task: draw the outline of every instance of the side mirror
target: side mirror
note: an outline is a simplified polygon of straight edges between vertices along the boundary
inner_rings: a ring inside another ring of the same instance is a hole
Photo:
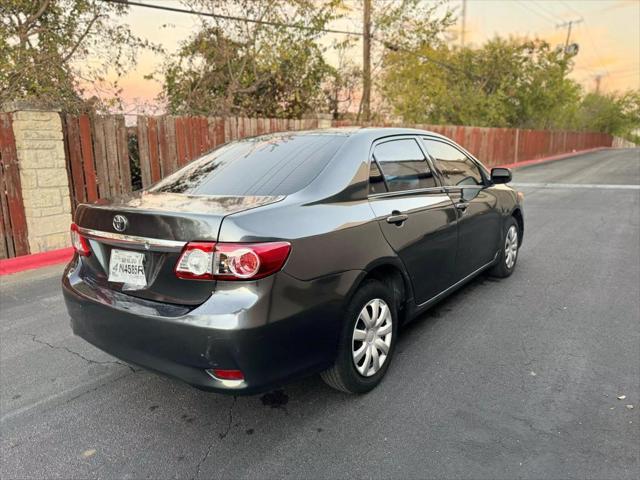
[[[491,181],[495,184],[503,184],[511,182],[512,178],[512,174],[510,169],[506,168],[498,168],[500,167],[491,169]]]

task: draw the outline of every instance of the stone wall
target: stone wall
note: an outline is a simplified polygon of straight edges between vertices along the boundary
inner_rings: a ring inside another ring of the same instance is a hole
[[[70,246],[69,227],[71,220],[71,208],[61,120],[58,112],[32,111],[22,111],[13,112],[13,127],[19,164],[24,206],[27,223],[29,244],[31,253],[35,253]]]

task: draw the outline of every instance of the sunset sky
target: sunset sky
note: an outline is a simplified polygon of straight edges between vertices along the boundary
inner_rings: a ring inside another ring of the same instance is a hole
[[[565,21],[583,19],[582,23],[575,25],[570,40],[579,44],[580,49],[572,76],[588,90],[595,89],[595,75],[602,75],[601,90],[606,91],[617,91],[640,88],[640,0],[468,0],[466,29],[467,33],[467,43],[478,45],[495,35],[537,37],[547,40],[553,45],[564,43],[567,29],[555,26]],[[159,11],[133,6],[125,20],[137,35],[161,44],[170,54],[196,29],[197,17],[179,13]],[[157,69],[162,62],[162,58],[150,52],[142,52],[136,68],[119,81],[131,113],[138,110],[140,104],[155,104],[154,100],[161,88],[160,82],[143,78]],[[349,30],[360,30],[360,0],[348,0],[351,9],[346,18],[335,22],[331,27]],[[182,7],[178,0],[137,0],[143,2]],[[361,54],[361,45],[357,44],[352,53],[354,61],[358,62]],[[459,11],[463,0],[450,0],[448,6]],[[385,2],[395,0],[374,0],[374,8],[382,8]],[[341,38],[336,35],[327,35],[323,42],[329,46],[333,38]],[[326,55],[329,62],[335,61],[335,55],[329,50]],[[452,35],[457,34],[460,28],[459,23],[457,29],[452,29]]]

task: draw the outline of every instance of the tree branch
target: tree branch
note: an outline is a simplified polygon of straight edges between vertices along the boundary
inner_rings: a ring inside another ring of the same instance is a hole
[[[89,22],[85,30],[78,39],[75,44],[67,54],[63,56],[61,62],[66,63],[70,59],[77,50],[82,42],[86,38],[90,31],[92,27],[95,23],[101,16],[100,14],[95,14],[93,18]]]

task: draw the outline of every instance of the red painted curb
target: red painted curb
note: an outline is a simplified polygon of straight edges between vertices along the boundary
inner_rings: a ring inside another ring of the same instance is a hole
[[[74,250],[71,246],[67,248],[59,249],[46,252],[20,256],[18,257],[0,260],[0,276],[12,274],[24,271],[67,262],[72,258]]]
[[[579,155],[597,151],[606,149],[611,147],[596,147],[590,149],[580,150],[572,152],[560,154],[552,156],[538,158],[529,160],[525,160],[520,162],[508,164],[498,165],[495,167],[504,168],[516,168],[559,160]]]

